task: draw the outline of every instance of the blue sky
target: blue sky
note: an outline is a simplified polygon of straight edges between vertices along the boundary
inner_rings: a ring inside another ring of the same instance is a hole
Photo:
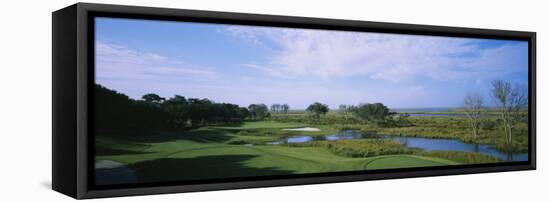
[[[467,92],[476,92],[484,96],[486,105],[493,105],[493,100],[489,96],[490,81],[500,79],[527,86],[528,76],[528,42],[513,41],[371,33],[229,25],[106,18],[96,18],[96,82],[137,99],[144,94],[153,92],[165,97],[171,97],[176,94],[196,98],[208,98],[217,102],[227,102],[247,106],[253,103],[288,103],[292,109],[303,109],[313,102],[320,101],[335,109],[340,104],[351,104],[381,102],[393,108],[436,107],[460,107]]]

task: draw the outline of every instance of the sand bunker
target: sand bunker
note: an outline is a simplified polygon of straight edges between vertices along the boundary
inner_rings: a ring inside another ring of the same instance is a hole
[[[316,128],[306,127],[302,127],[304,128],[298,128],[284,129],[282,130],[289,131],[307,131],[311,132],[320,131],[320,129]]]

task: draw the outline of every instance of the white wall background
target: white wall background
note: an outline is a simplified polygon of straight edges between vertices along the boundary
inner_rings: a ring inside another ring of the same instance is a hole
[[[511,1],[507,0],[490,1],[462,0],[458,1],[420,0],[349,1],[345,0],[330,1],[266,0],[233,0],[229,1],[199,0],[147,0],[135,1],[126,0],[122,1],[89,1],[91,2],[223,11],[363,20],[438,25],[534,31],[538,33],[538,138],[538,171],[532,171],[452,176],[346,183],[223,191],[101,199],[108,201],[252,201],[342,201],[346,200],[361,201],[511,201],[534,200],[539,201],[550,198],[548,190],[550,183],[548,135],[550,131],[549,119],[543,115],[550,113],[550,96],[546,88],[550,87],[549,71],[546,67],[550,64],[550,27],[546,19],[550,19],[547,2],[534,0]],[[70,198],[50,190],[51,182],[51,12],[74,3],[68,0],[43,1],[5,0],[0,3],[0,190],[0,201],[69,201]]]

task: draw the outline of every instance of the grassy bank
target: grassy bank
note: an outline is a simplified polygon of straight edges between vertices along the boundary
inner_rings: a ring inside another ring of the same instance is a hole
[[[118,151],[114,153],[107,151],[102,151],[102,155],[97,156],[95,160],[109,160],[120,162],[133,170],[139,182],[174,181],[219,178],[274,175],[346,171],[413,167],[454,165],[459,163],[439,158],[427,157],[416,155],[385,155],[363,158],[354,158],[337,155],[324,147],[297,147],[275,146],[256,146],[232,145],[217,141],[211,142],[197,142],[183,139],[150,143],[141,143],[141,147],[132,146],[128,143],[116,145],[111,143],[112,148],[125,148],[126,151]],[[110,141],[103,139],[102,143]]]
[[[424,152],[417,149],[410,149],[392,140],[369,140],[365,139],[329,141],[318,141],[277,145],[266,144],[278,140],[284,137],[298,135],[323,135],[334,134],[343,129],[356,129],[373,133],[443,138],[452,138],[490,144],[499,143],[500,134],[497,128],[484,128],[481,137],[475,140],[470,139],[466,121],[460,118],[438,117],[409,117],[412,126],[404,127],[384,128],[366,124],[324,124],[321,120],[310,123],[306,121],[297,122],[268,120],[264,121],[244,122],[240,124],[224,125],[214,125],[182,131],[153,133],[149,135],[127,136],[122,137],[108,134],[96,136],[96,160],[109,160],[121,163],[134,172],[139,182],[175,181],[218,178],[331,172],[379,169],[485,163],[500,162],[489,156],[474,153],[441,151]],[[305,132],[287,131],[283,128],[319,127],[321,131]],[[518,134],[514,141],[524,145],[524,136]],[[331,118],[340,115],[333,113]],[[291,116],[304,116],[302,113]]]
[[[524,152],[528,151],[528,126],[525,122],[517,124],[513,131],[513,145],[507,145],[505,141],[505,137],[502,124],[497,117],[487,117],[483,119],[478,135],[475,139],[472,135],[472,131],[468,124],[467,118],[463,117],[408,117],[400,121],[399,125],[382,127],[367,122],[362,123],[345,114],[336,112],[331,112],[317,120],[309,118],[306,112],[301,113],[295,112],[286,114],[275,114],[270,118],[280,122],[309,124],[324,129],[324,131],[317,133],[321,135],[326,134],[333,134],[340,130],[347,129],[360,130],[366,133],[374,133],[387,135],[406,136],[433,138],[457,139],[469,143],[488,144],[495,145],[497,149],[503,151]],[[461,111],[452,111],[452,113],[465,113]],[[348,121],[342,121],[347,119]]]
[[[395,168],[412,167],[454,165],[459,163],[441,158],[422,156],[400,151],[404,149],[401,145],[388,142],[366,142],[340,141],[328,143],[319,143],[327,145],[305,145],[293,147],[281,145],[268,145],[262,144],[290,134],[285,133],[273,135],[255,135],[250,131],[267,130],[267,131],[290,127],[301,127],[305,125],[283,123],[263,122],[251,122],[236,126],[217,126],[205,127],[181,132],[161,133],[140,137],[117,139],[100,136],[96,138],[96,161],[103,160],[109,160],[121,163],[134,172],[139,182],[174,181],[216,178],[295,174]],[[259,143],[253,146],[244,145],[244,143]],[[249,131],[247,135],[242,135],[243,131]],[[375,146],[379,146],[372,150],[367,149]]]
[[[458,139],[462,141],[470,143],[487,144],[495,145],[500,150],[505,151],[526,152],[528,149],[528,126],[524,123],[518,124],[514,131],[513,140],[513,144],[510,148],[506,143],[502,125],[496,118],[486,118],[480,129],[479,134],[475,139],[472,135],[471,128],[469,127],[467,118],[455,117],[410,117],[407,119],[411,122],[412,126],[404,127],[382,128],[362,128],[362,130],[370,131],[375,130],[379,133],[384,134],[393,135],[438,138],[445,138]]]
[[[501,162],[499,159],[486,155],[478,153],[465,152],[451,151],[432,151],[428,152],[422,152],[416,153],[417,155],[429,157],[441,158],[450,160],[456,162],[467,164],[493,163]]]
[[[341,156],[350,157],[370,157],[383,155],[404,154],[410,154],[414,153],[415,149],[409,149],[398,142],[391,140],[382,140],[371,139],[367,140],[350,140],[328,141],[316,141],[304,143],[295,143],[285,144],[286,146],[299,147],[321,147],[327,149],[333,153]]]

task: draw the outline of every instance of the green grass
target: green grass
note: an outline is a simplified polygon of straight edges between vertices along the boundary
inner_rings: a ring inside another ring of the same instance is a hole
[[[333,133],[343,129],[356,129],[371,133],[376,133],[390,135],[413,136],[417,137],[458,139],[465,142],[496,145],[499,150],[511,150],[515,152],[526,152],[528,149],[528,127],[527,123],[520,123],[516,125],[513,131],[513,145],[506,145],[502,123],[498,120],[498,116],[488,117],[484,118],[478,137],[473,138],[471,128],[469,127],[467,118],[463,117],[410,117],[406,118],[408,124],[391,127],[380,127],[376,125],[360,121],[348,114],[336,112],[330,112],[323,116],[318,120],[313,119],[305,112],[294,112],[290,113],[276,113],[271,116],[270,120],[288,123],[297,123],[308,124],[312,127],[323,128],[322,132],[312,133],[312,136],[316,134],[321,135]],[[433,114],[461,114],[465,113],[464,111],[457,110],[448,112],[429,112]],[[487,113],[495,116],[496,111],[488,109]]]
[[[371,157],[383,155],[402,154],[411,154],[417,151],[416,149],[410,149],[397,142],[398,141],[388,140],[368,139],[364,140],[358,139],[360,140],[349,140],[327,141],[316,141],[304,143],[293,143],[285,144],[286,146],[301,147],[322,147],[327,149],[333,153],[341,156],[350,157]]]
[[[214,178],[293,174],[346,171],[391,168],[453,165],[457,162],[436,158],[425,157],[414,155],[385,155],[370,157],[349,157],[336,154],[328,148],[315,146],[311,147],[290,147],[279,145],[262,145],[248,146],[231,144],[236,141],[255,142],[272,141],[274,137],[258,136],[242,136],[236,135],[226,128],[200,128],[180,134],[164,134],[149,138],[130,141],[123,141],[102,137],[96,138],[96,144],[101,151],[97,150],[96,160],[110,160],[122,163],[133,170],[139,182],[176,181]],[[259,123],[254,123],[240,127],[256,130]],[[288,125],[278,125],[274,123],[262,123],[274,127],[285,127]],[[111,152],[108,148],[123,148],[123,151]]]
[[[319,141],[307,143],[276,145],[265,144],[290,135],[321,135],[334,134],[343,129],[356,129],[371,133],[459,139],[466,141],[499,145],[502,138],[497,126],[483,128],[479,139],[472,140],[465,119],[452,117],[408,117],[413,126],[405,127],[383,128],[367,124],[323,124],[331,120],[324,120],[317,122],[289,121],[289,117],[305,117],[304,113],[294,112],[286,115],[273,115],[282,119],[278,121],[273,120],[246,122],[234,125],[204,127],[185,131],[167,132],[132,138],[119,139],[107,138],[108,135],[96,136],[96,160],[110,160],[122,163],[133,171],[140,182],[174,181],[219,178],[329,172],[416,167],[499,162],[498,160],[489,156],[474,153],[441,151],[427,152],[407,148],[396,142],[389,140],[357,140]],[[513,139],[519,147],[524,148],[527,140],[525,126],[520,125],[517,129],[518,133]],[[318,132],[307,132],[285,131],[282,128],[312,127],[322,129]],[[330,113],[326,116],[331,119],[339,118],[337,113]]]
[[[492,163],[502,162],[498,159],[484,154],[478,153],[465,152],[453,151],[432,151],[428,152],[422,152],[417,155],[431,157],[449,159],[458,162],[466,164]]]
[[[458,163],[452,161],[438,158],[423,157],[419,156],[405,155],[390,155],[388,156],[382,156],[375,158],[370,161],[364,166],[368,169],[384,169],[399,168],[418,167],[435,166],[450,165],[454,165]]]
[[[224,143],[237,145],[252,144],[256,145],[260,144],[264,144],[270,142],[276,141],[280,138],[279,137],[265,136],[257,136],[245,135],[247,136],[239,135],[232,135],[232,139]]]
[[[298,123],[279,122],[273,121],[254,121],[252,122],[244,122],[243,124],[235,126],[226,126],[212,127],[215,128],[220,129],[237,130],[241,130],[260,129],[272,129],[293,128],[298,128],[307,126],[306,124]]]
[[[258,121],[244,122],[243,124],[234,126],[213,126],[208,128],[220,130],[224,130],[233,133],[237,133],[244,136],[277,136],[292,135],[297,133],[296,131],[285,131],[281,129],[286,129],[306,127],[311,127],[320,129],[320,131],[300,131],[299,133],[305,135],[324,135],[333,134],[339,131],[339,128],[334,127],[330,125],[324,125],[304,123],[288,122],[281,122],[270,120],[265,121]]]
[[[528,150],[528,126],[525,122],[517,124],[513,131],[513,145],[506,145],[505,138],[501,122],[495,117],[484,118],[479,133],[479,137],[473,138],[471,128],[469,127],[467,118],[463,117],[409,117],[405,119],[410,123],[406,126],[384,127],[380,127],[373,124],[366,123],[362,124],[353,123],[347,124],[336,121],[343,119],[343,115],[335,112],[332,112],[323,117],[316,123],[311,123],[309,127],[316,127],[322,129],[321,132],[307,134],[310,135],[319,135],[334,134],[340,130],[347,129],[361,130],[367,133],[375,133],[387,135],[407,136],[418,137],[435,138],[456,139],[470,143],[487,144],[496,145],[496,148],[502,151],[525,152]],[[275,115],[271,118],[282,121],[295,121],[301,119],[307,119],[305,113],[301,114],[294,113],[290,114],[283,114]]]
[[[509,150],[509,145],[506,145],[503,131],[501,123],[495,118],[487,118],[483,120],[484,122],[482,125],[477,138],[473,138],[466,118],[458,117],[409,117],[408,119],[412,124],[414,126],[406,127],[374,128],[362,128],[362,130],[375,130],[379,133],[383,134],[421,137],[436,138],[443,138],[458,139],[465,142],[496,145],[497,149],[504,150]],[[528,150],[528,127],[526,123],[519,123],[514,130],[512,151],[525,152]]]
[[[96,160],[113,160],[124,164],[134,170],[140,182],[152,182],[159,181],[204,179],[211,178],[275,175],[345,171],[371,169],[428,166],[439,166],[456,164],[455,162],[434,158],[428,158],[410,155],[396,155],[365,158],[353,158],[338,156],[323,148],[317,147],[307,147],[299,148],[279,146],[250,146],[218,144],[207,144],[188,141],[183,140],[169,143],[156,143],[146,150],[150,153],[143,154],[118,155],[110,156],[98,156]]]
[[[412,111],[406,112],[408,111],[399,112],[399,114],[464,114],[464,115],[468,113],[465,109],[452,109],[448,111],[439,111],[435,112],[431,111],[423,111],[425,112],[419,111]],[[499,116],[501,113],[502,112],[498,109],[484,109],[480,111],[486,115],[497,116]],[[519,113],[528,114],[528,111],[525,109]]]

